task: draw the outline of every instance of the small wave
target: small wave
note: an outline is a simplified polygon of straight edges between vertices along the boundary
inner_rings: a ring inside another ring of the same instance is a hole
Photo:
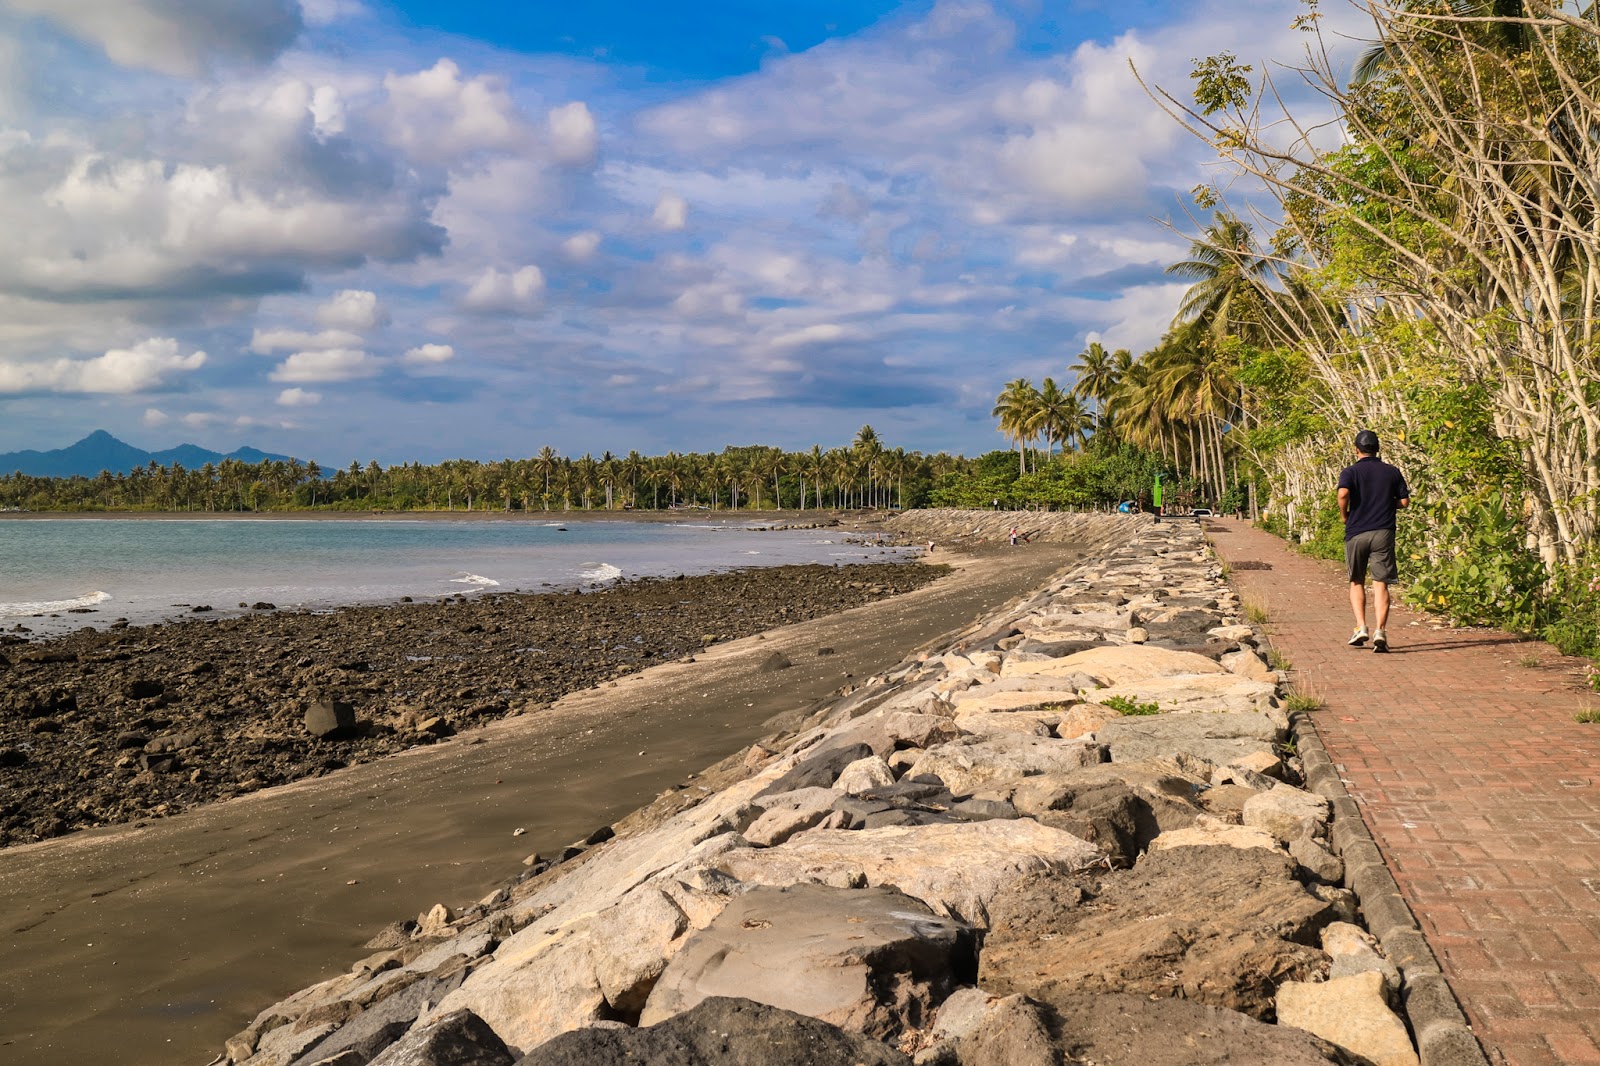
[[[461,576],[450,579],[454,583],[459,583],[490,587],[500,586],[500,582],[490,578],[470,573],[466,573]]]
[[[63,612],[75,608],[90,607],[104,602],[112,598],[108,592],[97,591],[75,599],[56,601],[29,601],[5,603],[0,601],[0,617],[10,617]]]
[[[623,571],[619,568],[609,564],[589,562],[583,564],[578,576],[585,582],[608,582],[623,577]]]
[[[752,555],[759,555],[762,553],[760,551],[752,550],[747,550],[741,554]]]

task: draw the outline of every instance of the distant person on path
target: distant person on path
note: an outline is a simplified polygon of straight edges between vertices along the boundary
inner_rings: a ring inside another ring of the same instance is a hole
[[[1353,443],[1359,459],[1341,472],[1338,482],[1338,502],[1345,525],[1345,551],[1355,629],[1347,644],[1361,648],[1368,640],[1365,605],[1365,581],[1369,571],[1373,582],[1376,627],[1370,637],[1375,653],[1390,650],[1386,630],[1390,605],[1389,584],[1398,580],[1395,551],[1396,510],[1409,506],[1409,488],[1398,469],[1378,459],[1379,439],[1372,430],[1361,430]]]
[[[1016,546],[1018,538],[1018,527],[1011,527],[1009,534],[1010,546]]]

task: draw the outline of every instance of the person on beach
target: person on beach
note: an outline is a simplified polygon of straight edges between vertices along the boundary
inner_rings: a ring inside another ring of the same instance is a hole
[[[1016,546],[1018,538],[1018,531],[1017,527],[1011,527],[1009,534],[1009,538],[1010,546]]]
[[[1410,503],[1409,487],[1398,469],[1378,459],[1379,438],[1372,430],[1361,430],[1353,443],[1359,459],[1341,472],[1337,487],[1339,508],[1345,524],[1344,538],[1350,601],[1356,625],[1347,645],[1360,648],[1370,639],[1366,625],[1365,584],[1369,571],[1372,579],[1376,626],[1370,637],[1375,653],[1390,650],[1386,630],[1390,605],[1389,584],[1398,579],[1395,551],[1396,514]]]

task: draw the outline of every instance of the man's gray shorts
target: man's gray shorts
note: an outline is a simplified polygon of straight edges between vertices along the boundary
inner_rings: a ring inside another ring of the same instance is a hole
[[[1391,530],[1374,530],[1358,534],[1345,542],[1345,553],[1349,582],[1363,584],[1369,572],[1373,582],[1392,583],[1399,579],[1395,558],[1395,532]]]

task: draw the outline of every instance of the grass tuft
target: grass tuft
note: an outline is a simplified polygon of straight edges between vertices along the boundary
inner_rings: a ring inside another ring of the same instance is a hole
[[[1244,615],[1247,621],[1254,625],[1264,625],[1268,620],[1269,616],[1265,605],[1254,601],[1244,601]]]
[[[1138,703],[1123,696],[1112,696],[1102,701],[1103,705],[1116,711],[1122,716],[1143,716],[1156,715],[1161,713],[1158,702]]]
[[[1270,668],[1277,671],[1290,671],[1293,666],[1292,660],[1275,648],[1270,648],[1268,652],[1267,661]]]
[[[1600,709],[1590,707],[1576,712],[1574,716],[1575,721],[1582,724],[1600,724]]]
[[[1309,693],[1296,691],[1288,695],[1285,702],[1287,709],[1291,712],[1309,712],[1321,709],[1324,702],[1318,697]]]

